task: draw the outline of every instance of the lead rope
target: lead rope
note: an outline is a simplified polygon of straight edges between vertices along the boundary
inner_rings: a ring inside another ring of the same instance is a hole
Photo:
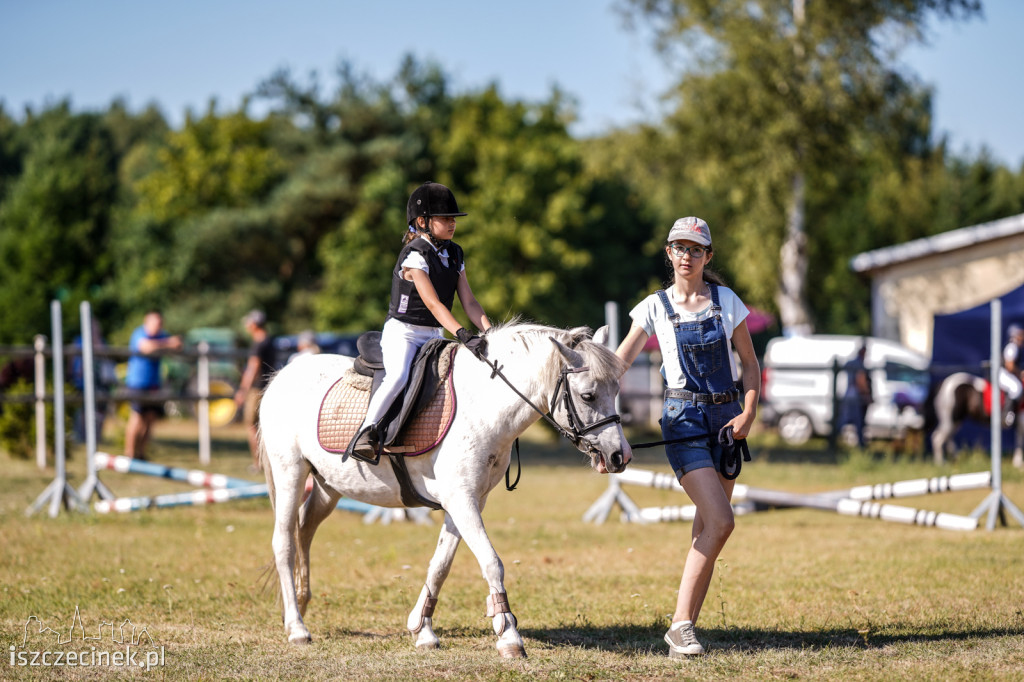
[[[734,480],[739,476],[743,461],[751,462],[751,455],[746,439],[734,439],[732,426],[725,426],[719,432],[717,438],[722,448],[722,455],[720,463],[720,471],[725,480]],[[639,449],[653,447],[661,445],[698,441],[706,438],[710,440],[711,434],[707,433],[694,436],[631,445],[631,449]]]

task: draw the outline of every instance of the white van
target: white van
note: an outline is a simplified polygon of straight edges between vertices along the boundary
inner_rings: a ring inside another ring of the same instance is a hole
[[[893,341],[871,337],[831,335],[810,335],[769,340],[763,360],[760,417],[768,426],[777,426],[783,440],[791,444],[802,444],[814,435],[826,437],[831,433],[834,399],[840,402],[846,390],[846,374],[841,368],[853,357],[862,342],[866,344],[865,364],[871,376],[873,402],[867,411],[865,433],[868,439],[899,438],[908,430],[923,427],[923,406],[929,387],[929,359]]]

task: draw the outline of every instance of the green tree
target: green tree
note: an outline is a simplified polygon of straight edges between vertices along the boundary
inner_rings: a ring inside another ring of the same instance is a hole
[[[33,335],[50,329],[49,301],[57,297],[69,308],[97,293],[111,275],[113,263],[108,248],[112,212],[117,188],[117,161],[108,129],[97,114],[73,114],[67,101],[34,115],[30,115],[16,133],[25,155],[20,159],[21,171],[10,183],[0,208],[0,341],[26,343]]]
[[[287,165],[270,143],[276,120],[253,121],[246,112],[246,105],[225,115],[216,114],[212,102],[206,114],[198,119],[189,116],[182,129],[155,135],[150,112],[135,120],[135,126],[118,126],[129,149],[120,169],[126,192],[111,244],[120,267],[111,288],[127,318],[135,319],[148,307],[163,308],[169,327],[223,324],[229,309],[237,313],[261,297],[252,296],[231,306],[223,304],[235,287],[240,289],[260,276],[272,290],[277,271],[253,264],[273,262],[280,253],[260,237],[260,229],[273,230],[257,209],[286,174]],[[108,118],[123,118],[116,105],[108,113]]]
[[[713,3],[696,0],[628,0],[628,11],[651,22],[663,47],[690,46],[696,67],[681,77],[676,94],[681,105],[668,122],[680,157],[693,161],[686,177],[726,203],[719,213],[728,218],[731,268],[755,304],[776,306],[787,329],[808,329],[814,324],[808,301],[811,243],[818,239],[817,225],[808,218],[810,196],[842,192],[842,169],[861,162],[864,145],[871,146],[873,134],[904,123],[887,99],[910,91],[891,59],[899,45],[885,42],[886,30],[905,39],[918,38],[926,17],[969,17],[981,10],[977,0],[873,0],[855,3],[806,3],[802,0],[725,0]]]

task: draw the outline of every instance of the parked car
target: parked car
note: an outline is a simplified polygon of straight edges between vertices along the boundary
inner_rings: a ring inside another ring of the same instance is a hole
[[[862,341],[866,343],[865,364],[871,376],[873,401],[867,411],[865,433],[870,440],[902,437],[909,430],[923,427],[923,405],[928,393],[929,379],[927,358],[893,341],[871,337],[831,335],[810,335],[806,336],[773,339],[768,343],[762,363],[762,386],[759,413],[764,424],[777,427],[781,437],[789,444],[802,444],[813,436],[828,436],[832,429],[834,396],[840,401],[846,390],[846,374],[841,368],[854,354]]]

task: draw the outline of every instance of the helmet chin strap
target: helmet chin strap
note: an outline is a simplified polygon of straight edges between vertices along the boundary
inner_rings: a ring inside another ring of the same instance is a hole
[[[444,240],[436,238],[430,230],[429,223],[430,218],[425,216],[426,228],[421,228],[417,225],[416,229],[418,233],[427,239],[439,251],[447,247],[451,240],[444,239]]]

